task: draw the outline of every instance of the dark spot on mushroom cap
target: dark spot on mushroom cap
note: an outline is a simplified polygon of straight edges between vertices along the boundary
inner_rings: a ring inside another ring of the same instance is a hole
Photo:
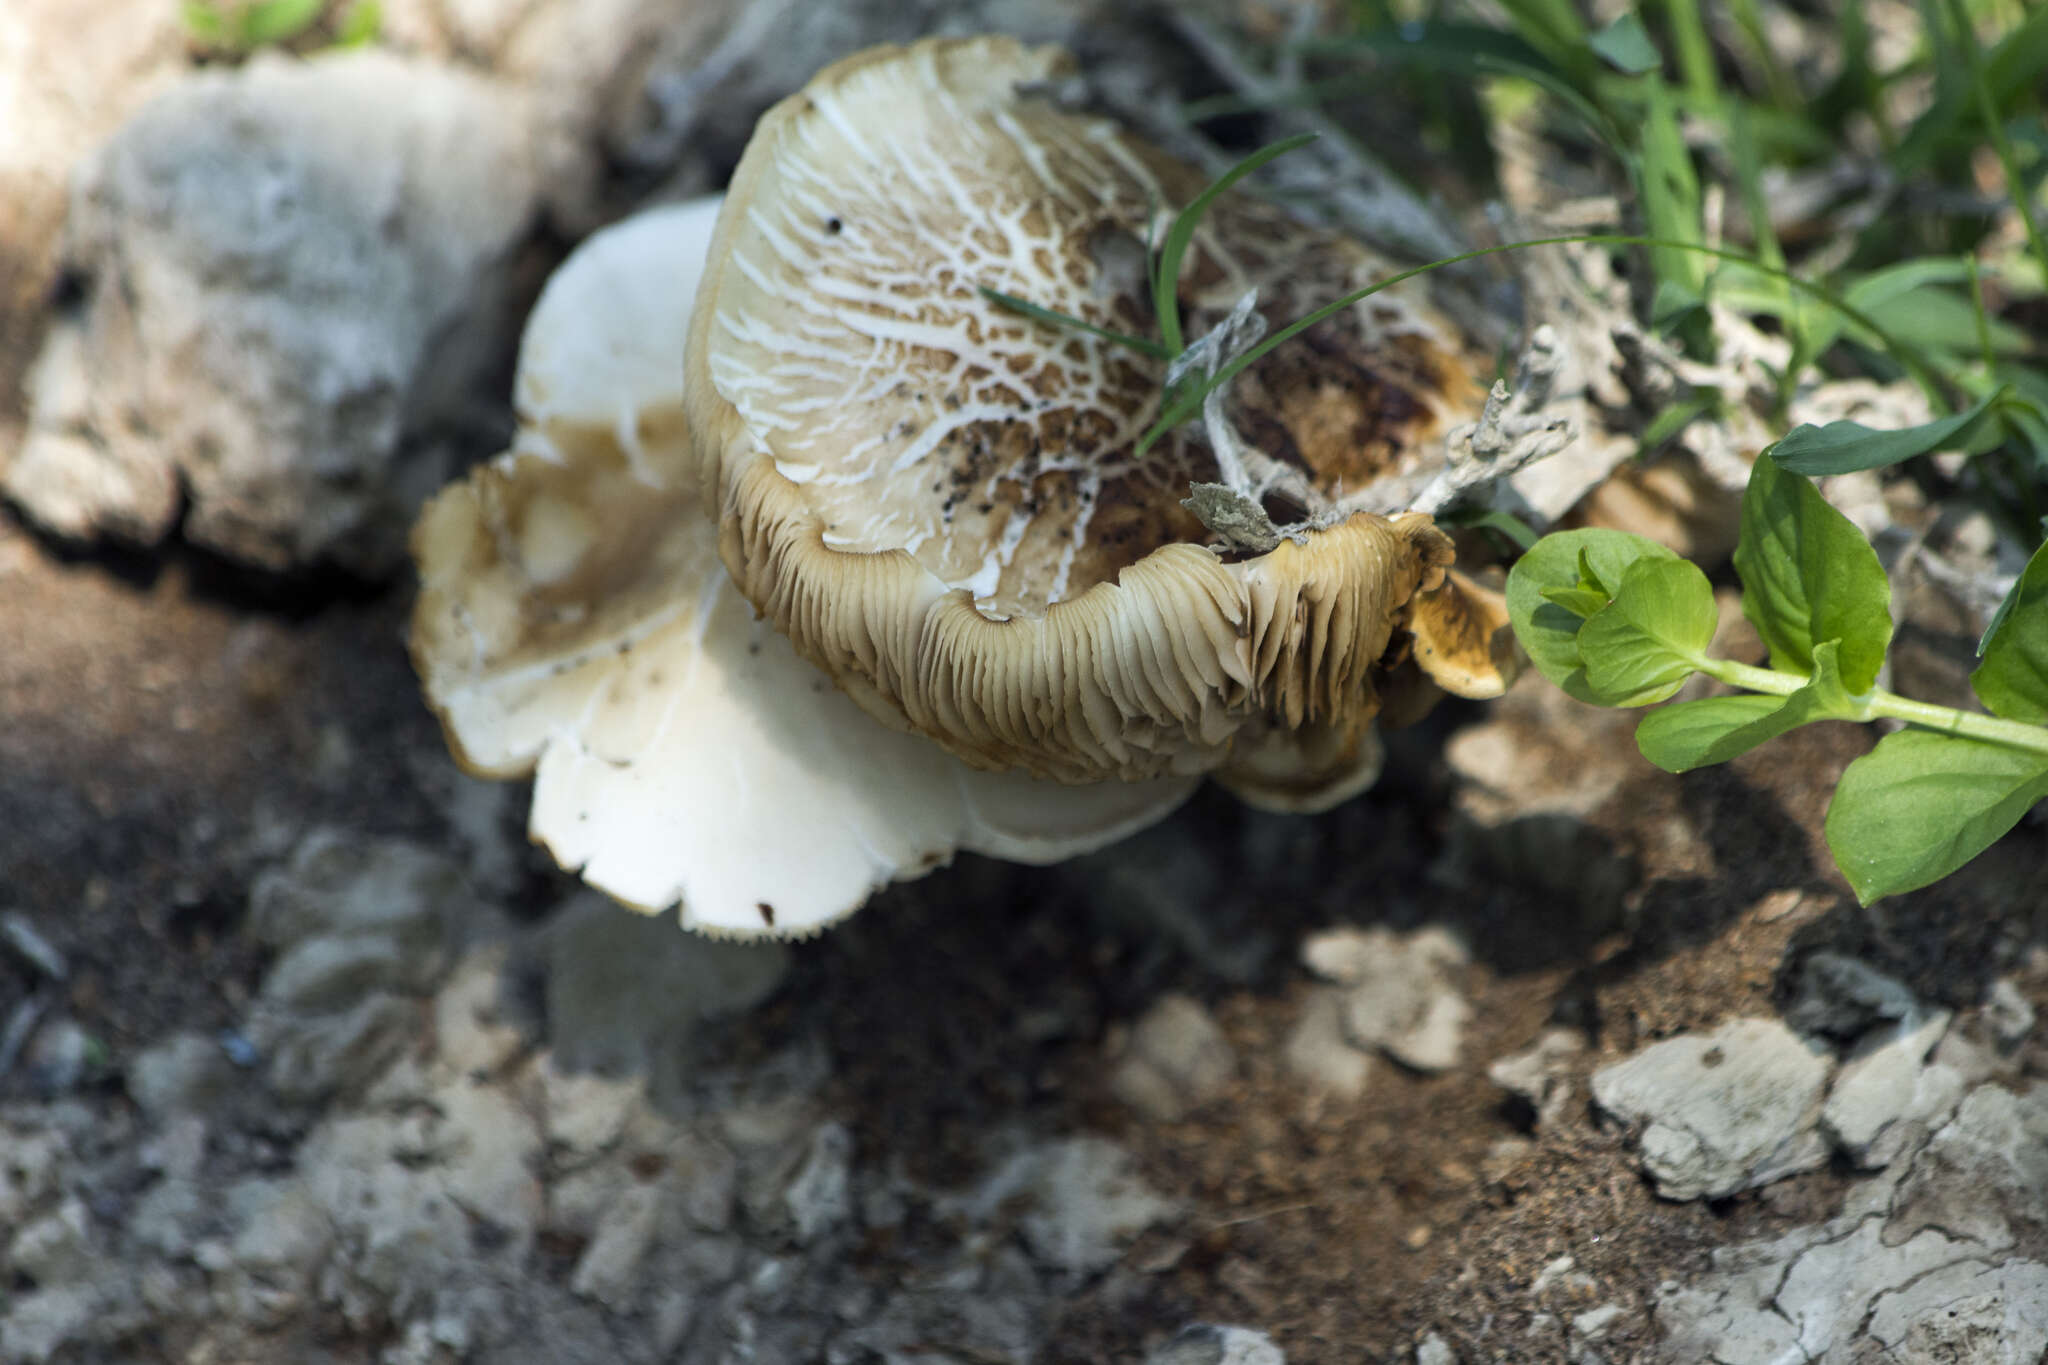
[[[1725,1061],[1725,1052],[1717,1046],[1710,1049],[1702,1055],[1701,1062],[1704,1067],[1710,1068],[1717,1067]]]
[[[775,911],[771,904],[764,902],[757,902],[757,908],[765,925],[773,927],[775,920]]]
[[[825,228],[829,234],[838,235],[843,229],[844,225],[841,219],[836,216],[827,217]]]

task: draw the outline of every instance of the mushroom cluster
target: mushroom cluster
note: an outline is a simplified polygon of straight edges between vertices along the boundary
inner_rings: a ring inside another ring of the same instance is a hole
[[[521,340],[514,447],[429,504],[414,535],[422,583],[411,644],[427,695],[465,767],[490,776],[536,775],[531,833],[600,890],[650,911],[679,904],[686,926],[739,935],[804,935],[961,850],[1050,862],[1113,841],[1169,812],[1207,774],[1263,806],[1312,811],[1346,798],[1378,774],[1374,715],[1437,687],[1473,697],[1499,692],[1509,660],[1498,602],[1451,571],[1451,543],[1426,514],[1374,507],[1375,490],[1410,487],[1481,400],[1464,340],[1414,283],[1382,292],[1270,352],[1231,386],[1227,420],[1136,447],[1159,409],[1166,362],[1003,309],[983,286],[1127,334],[1151,331],[1147,244],[1205,180],[1108,120],[1067,110],[1044,93],[1068,62],[1060,51],[979,37],[876,49],[835,64],[763,117],[723,200],[651,210],[592,238],[550,279]],[[1375,254],[1247,196],[1224,194],[1205,216],[1181,279],[1181,312],[1195,338],[1278,325],[1393,271]],[[1217,483],[1279,535],[1233,535],[1189,490]]]

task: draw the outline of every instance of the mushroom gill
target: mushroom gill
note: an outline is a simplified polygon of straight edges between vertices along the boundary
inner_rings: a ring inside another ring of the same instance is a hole
[[[1244,787],[1297,807],[1354,787],[1378,750],[1364,737],[1378,704],[1373,676],[1420,592],[1442,593],[1452,545],[1424,514],[1323,516],[1263,555],[1221,549],[1184,502],[1191,484],[1218,480],[1217,458],[1201,435],[1183,430],[1136,454],[1137,439],[1158,413],[1165,362],[1006,311],[979,292],[983,285],[1112,330],[1151,334],[1146,248],[1205,178],[1106,120],[1072,112],[1033,92],[1068,69],[1064,53],[993,37],[873,49],[832,66],[762,119],[737,171],[710,250],[687,351],[686,413],[708,505],[720,510],[722,559],[742,593],[848,694],[881,719],[928,735],[969,763],[1079,783],[1243,768]],[[1465,341],[1413,281],[1376,295],[1272,351],[1236,382],[1230,420],[1269,470],[1272,489],[1327,506],[1385,475],[1409,473],[1437,457],[1445,431],[1479,410]],[[1181,309],[1193,338],[1221,324],[1248,294],[1270,328],[1395,270],[1364,247],[1230,192],[1205,216],[1181,279]]]

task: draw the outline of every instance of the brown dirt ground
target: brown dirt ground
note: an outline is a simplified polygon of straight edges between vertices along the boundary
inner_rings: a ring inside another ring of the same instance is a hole
[[[1848,725],[1803,731],[1727,768],[1675,779],[1639,763],[1606,804],[1536,865],[1461,827],[1442,741],[1487,713],[1463,704],[1394,739],[1387,780],[1362,799],[1316,820],[1263,817],[1210,790],[1161,830],[1070,868],[1031,870],[972,859],[884,895],[844,929],[799,948],[791,979],[770,1006],[708,1040],[735,1065],[818,1029],[834,1055],[831,1103],[853,1123],[864,1160],[900,1160],[914,1177],[951,1184],[982,1170],[985,1136],[1007,1125],[1104,1132],[1136,1150],[1149,1180],[1195,1209],[1183,1226],[1150,1235],[1066,1305],[1053,1361],[1125,1360],[1194,1316],[1267,1328],[1297,1365],[1393,1358],[1435,1329],[1470,1359],[1564,1360],[1561,1335],[1527,1335],[1538,1307],[1569,1314],[1608,1300],[1639,1307],[1659,1280],[1700,1269],[1710,1248],[1826,1216],[1846,1179],[1826,1169],[1726,1202],[1671,1205],[1651,1195],[1622,1139],[1582,1110],[1536,1133],[1483,1072],[1556,1019],[1587,1026],[1598,1040],[1582,1071],[1661,1036],[1773,1006],[1799,953],[1822,945],[1856,952],[1934,998],[1963,1006],[2044,939],[2046,830],[2038,819],[1949,882],[1862,913],[1827,862],[1817,831],[1832,777],[1868,740]],[[72,961],[71,1012],[113,1056],[95,1092],[117,1103],[120,1059],[176,1028],[216,1029],[236,1018],[264,964],[237,927],[251,874],[313,824],[445,840],[442,742],[415,689],[400,643],[407,593],[321,581],[254,584],[192,556],[70,558],[0,521],[0,908],[23,908]],[[1337,923],[1450,924],[1475,944],[1466,1066],[1431,1078],[1382,1062],[1357,1105],[1316,1101],[1280,1065],[1280,1048],[1310,982],[1293,957],[1302,934]],[[1245,1064],[1231,1092],[1178,1124],[1143,1122],[1105,1094],[1103,1040],[1168,988],[1209,1003]],[[1627,728],[1525,687],[1499,714],[1564,760],[1627,739]],[[1594,1300],[1532,1303],[1528,1285],[1543,1265],[1567,1253],[1602,1286]],[[861,1253],[883,1283],[940,1229],[910,1229]],[[534,855],[515,910],[539,914],[566,885]],[[1200,931],[1165,931],[1133,907],[1151,897],[1184,901]],[[0,963],[0,1017],[30,984],[12,961]],[[1639,1325],[1603,1347],[1616,1360],[1650,1344]],[[2048,974],[2035,972],[2030,995],[2048,1006]]]

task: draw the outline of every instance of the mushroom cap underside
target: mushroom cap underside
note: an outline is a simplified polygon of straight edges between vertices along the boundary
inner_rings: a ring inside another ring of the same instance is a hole
[[[685,399],[708,502],[721,510],[723,559],[743,594],[875,715],[932,736],[968,762],[1078,782],[1206,771],[1228,763],[1238,733],[1315,725],[1348,736],[1374,711],[1371,674],[1417,590],[1437,587],[1452,556],[1448,540],[1423,515],[1326,517],[1265,555],[1222,554],[1183,502],[1191,483],[1219,477],[1207,443],[1184,431],[1134,451],[1158,410],[1164,362],[1105,340],[1010,313],[978,292],[983,285],[1123,333],[1152,334],[1146,247],[1205,179],[1105,120],[1070,112],[1031,91],[1066,70],[1062,53],[987,37],[873,50],[829,68],[763,119],[728,192],[692,325]],[[1477,409],[1463,340],[1413,283],[1379,293],[1269,353],[1236,382],[1231,418],[1250,444],[1329,499],[1428,460],[1445,429]],[[1365,248],[1234,192],[1217,199],[1196,234],[1179,290],[1189,336],[1202,336],[1251,291],[1271,327],[1394,271]]]
[[[410,643],[426,694],[463,766],[486,777],[535,776],[530,830],[562,863],[619,900],[651,911],[680,903],[684,924],[720,934],[793,936],[808,933],[855,910],[881,884],[927,872],[962,848],[1023,862],[1049,862],[1102,846],[1166,814],[1193,788],[1188,778],[1069,789],[1016,773],[974,771],[923,737],[882,726],[839,692],[737,594],[718,558],[716,525],[702,508],[679,403],[684,327],[710,214],[700,206],[650,211],[589,240],[552,279],[523,336],[517,386],[522,424],[513,449],[434,498],[413,534],[421,581]]]

